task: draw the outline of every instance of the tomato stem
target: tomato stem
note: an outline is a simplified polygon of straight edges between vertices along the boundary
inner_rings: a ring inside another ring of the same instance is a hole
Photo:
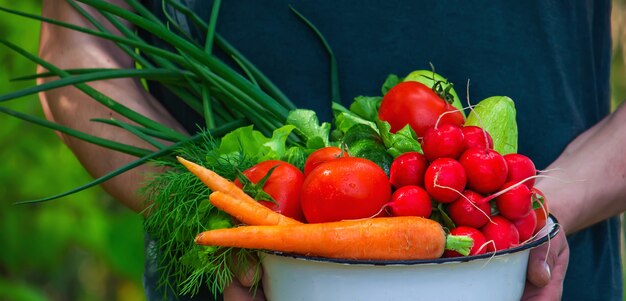
[[[244,173],[236,169],[237,176],[243,185],[243,191],[249,195],[253,198],[258,201],[268,201],[273,203],[278,204],[270,195],[263,190],[264,185],[269,179],[274,170],[280,165],[276,165],[271,168],[268,171],[256,184],[254,183],[243,174]]]

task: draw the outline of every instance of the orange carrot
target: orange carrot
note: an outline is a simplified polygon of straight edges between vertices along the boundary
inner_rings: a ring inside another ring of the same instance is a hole
[[[220,191],[214,191],[209,197],[211,204],[229,214],[238,220],[248,225],[268,226],[277,225],[286,225],[301,224],[301,222],[273,211],[260,203],[250,198],[250,200],[237,198]]]
[[[191,172],[195,175],[208,187],[213,191],[221,191],[237,198],[244,199],[253,199],[246,194],[243,190],[238,187],[232,182],[211,170],[192,162],[185,159],[177,156],[177,160],[181,163]]]
[[[187,160],[181,157],[177,157],[178,161],[184,165],[187,169],[195,175],[207,186],[213,191],[223,193],[210,198],[210,201],[216,206],[240,221],[249,225],[272,225],[295,224],[301,224],[300,222],[275,212],[261,204],[248,195],[231,181],[223,177],[211,170]]]
[[[365,260],[399,260],[432,259],[441,257],[445,249],[459,250],[466,255],[473,243],[472,239],[468,237],[455,237],[447,236],[440,224],[430,219],[412,216],[407,217],[390,217],[322,223],[278,226],[243,226],[235,228],[206,231],[199,234],[196,238],[196,244],[205,245],[259,249],[287,252],[310,256],[333,258]]]

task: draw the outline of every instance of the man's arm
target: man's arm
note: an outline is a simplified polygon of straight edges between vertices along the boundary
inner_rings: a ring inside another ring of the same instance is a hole
[[[40,57],[61,68],[133,68],[134,61],[114,44],[102,39],[52,25],[44,23],[41,30]],[[77,89],[71,87],[44,92],[40,96],[42,105],[47,118],[63,125],[83,131],[96,136],[144,148],[152,148],[149,144],[126,131],[118,128],[88,121],[93,118],[115,118],[119,120],[126,120],[118,114],[105,107]],[[185,131],[159,103],[143,88],[137,79],[116,79],[89,83],[92,87],[133,110],[160,123],[167,125],[181,132]],[[64,141],[92,176],[98,177],[135,160],[135,157],[94,145],[72,137],[61,135]],[[116,199],[136,212],[140,212],[147,206],[138,192],[145,180],[146,173],[161,172],[154,167],[143,165],[118,176],[103,184],[104,189]],[[91,26],[85,19],[64,1],[43,1],[42,16],[84,26]],[[263,300],[263,293],[258,293],[253,299],[248,288],[253,285],[251,275],[238,275],[238,279],[228,286],[224,292],[224,300]],[[123,0],[110,0],[114,4],[124,7]]]
[[[618,215],[626,210],[626,108],[623,104],[616,111],[588,130],[571,142],[557,160],[549,166],[547,170],[555,170],[546,174],[557,179],[543,179],[537,183],[537,187],[546,194],[551,212],[558,218],[560,224],[568,235],[573,233],[610,217]]]
[[[40,54],[42,58],[63,69],[70,68],[133,68],[134,64],[133,60],[114,44],[103,39],[49,24],[44,22],[41,29]],[[63,125],[86,132],[92,135],[144,148],[152,149],[150,145],[123,129],[89,121],[93,118],[113,118],[125,121],[123,117],[97,102],[90,97],[74,87],[68,87],[45,92],[40,95],[41,102],[47,118]],[[169,114],[141,85],[137,79],[116,79],[89,83],[92,87],[122,104],[143,115],[183,132],[182,128]],[[63,135],[62,139],[74,153],[81,163],[93,177],[99,177],[138,158],[94,145],[75,138]],[[154,167],[144,165],[111,179],[102,185],[107,192],[126,206],[137,212],[145,209],[145,201],[137,194],[148,172],[159,172]],[[64,1],[42,1],[42,16],[82,26],[92,25]],[[103,24],[109,24],[100,15],[92,12],[94,16],[99,16]],[[124,1],[113,0],[112,3],[122,6]]]
[[[569,251],[564,234],[571,234],[610,217],[615,216],[626,210],[626,129],[626,108],[623,104],[613,113],[572,141],[560,156],[547,168],[554,171],[546,174],[552,177],[538,181],[536,185],[547,197],[550,211],[558,220],[562,231],[551,243],[531,251],[528,266],[528,281],[523,300],[561,300],[562,285],[568,265]]]

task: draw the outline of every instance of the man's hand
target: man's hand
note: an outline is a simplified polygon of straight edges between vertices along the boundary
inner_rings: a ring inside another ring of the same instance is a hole
[[[256,273],[262,274],[260,265],[255,264],[251,264],[249,268],[236,275],[236,277],[230,285],[226,287],[223,293],[223,297],[224,301],[266,301],[260,282],[257,288],[252,287],[260,280],[255,277]]]
[[[528,264],[527,275],[527,282],[522,300],[527,301],[537,300],[542,301],[561,300],[563,288],[563,283],[568,264],[569,256],[569,248],[564,231],[562,228],[557,235],[547,243],[535,249],[531,250]]]

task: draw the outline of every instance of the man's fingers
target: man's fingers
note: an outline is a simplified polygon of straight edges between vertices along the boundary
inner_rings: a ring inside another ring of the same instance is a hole
[[[551,269],[551,277],[548,284],[540,287],[530,282],[530,280],[527,282],[522,300],[525,301],[558,301],[562,300],[563,284],[568,264],[569,256],[569,249],[565,248],[558,256]]]
[[[563,260],[563,256],[566,261],[569,256],[569,251],[565,235],[561,230],[553,239],[530,252],[527,273],[527,278],[529,282],[538,287],[543,287],[547,285],[555,272],[561,273],[560,269],[564,268],[563,267],[561,262],[558,266],[557,261]],[[560,271],[555,271],[556,267]]]
[[[246,287],[251,287],[257,283],[260,279],[262,274],[262,270],[257,257],[246,253],[240,253],[233,256],[231,266],[236,278],[241,286]],[[241,258],[241,256],[245,256],[245,258]],[[245,262],[245,264],[241,263]]]
[[[255,263],[256,264],[252,264],[246,268],[240,269],[237,274],[236,277],[240,284],[245,287],[250,287],[257,283],[260,279],[262,274],[262,269],[260,265]]]
[[[250,287],[244,287],[238,280],[234,279],[232,283],[224,289],[223,296],[224,301],[261,301],[265,300],[265,298],[262,289],[251,290]]]
[[[257,257],[244,253],[240,253],[233,256],[231,264],[235,276],[231,284],[226,287],[223,293],[224,299],[226,301],[236,300],[237,301],[260,301],[265,300],[264,294],[260,282],[262,271]],[[245,258],[240,257],[245,255]]]

